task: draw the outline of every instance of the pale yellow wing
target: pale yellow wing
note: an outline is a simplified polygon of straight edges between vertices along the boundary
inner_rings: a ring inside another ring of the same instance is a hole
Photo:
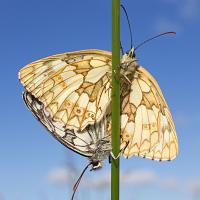
[[[134,78],[131,85],[131,90],[129,94],[123,99],[121,111],[121,150],[127,143],[128,145],[123,154],[127,158],[134,156],[140,156],[156,160],[171,160],[175,158],[178,153],[178,143],[175,128],[169,109],[163,96],[159,86],[154,78],[142,67],[138,67],[135,73]]]
[[[52,120],[56,122],[60,122],[62,126],[68,129],[83,130],[87,125],[99,122],[104,115],[111,100],[111,52],[100,50],[81,50],[83,51],[69,52],[48,57],[29,64],[22,68],[19,72],[19,78],[25,89],[41,102],[45,105],[45,110],[49,113]]]

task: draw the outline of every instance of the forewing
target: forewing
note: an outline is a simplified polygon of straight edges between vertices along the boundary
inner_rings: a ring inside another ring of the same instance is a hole
[[[156,160],[171,160],[175,158],[178,152],[178,145],[176,133],[174,125],[169,109],[163,96],[159,86],[154,78],[142,67],[138,67],[135,73],[134,78],[131,85],[131,90],[129,94],[123,99],[121,113],[121,137],[122,141],[121,146],[121,150],[127,143],[128,145],[123,153],[126,158],[133,156],[140,156]]]
[[[88,125],[98,122],[102,119],[111,100],[111,53],[106,51],[96,50],[84,50],[82,51],[72,52],[51,56],[37,61],[27,65],[19,71],[19,78],[25,89],[43,104],[53,122],[58,122],[67,129],[82,130]]]
[[[53,121],[48,112],[45,108],[44,104],[37,99],[30,93],[26,91],[23,94],[23,98],[27,106],[33,114],[46,128],[58,141],[68,148],[84,156],[91,157],[94,155],[97,150],[98,146],[98,142],[99,140],[107,138],[106,126],[106,122],[103,118],[100,122],[93,125],[87,127],[82,131],[77,131],[69,129],[67,129],[59,122],[57,122]]]

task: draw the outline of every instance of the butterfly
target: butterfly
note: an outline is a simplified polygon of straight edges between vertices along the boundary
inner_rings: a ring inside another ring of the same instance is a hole
[[[110,109],[111,99],[111,70],[112,54],[108,51],[92,49],[65,53],[47,57],[29,64],[22,68],[19,72],[19,78],[25,89],[23,96],[25,102],[27,106],[35,116],[50,132],[59,142],[78,153],[89,158],[93,169],[98,168],[102,166],[102,161],[112,153],[111,142],[111,113]],[[174,124],[169,109],[159,86],[153,76],[137,63],[134,50],[133,48],[122,56],[120,66],[121,104],[121,154],[128,158],[132,156],[140,156],[155,160],[172,160],[178,155],[178,142]]]

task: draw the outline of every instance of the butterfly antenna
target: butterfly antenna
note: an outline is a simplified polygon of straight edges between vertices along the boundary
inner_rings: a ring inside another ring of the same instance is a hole
[[[131,41],[131,47],[130,50],[133,46],[133,42],[132,35],[132,31],[129,18],[128,15],[128,14],[124,6],[122,4],[120,5],[124,12],[125,13],[128,24],[129,28],[130,35]]]
[[[91,161],[84,169],[76,182],[73,187],[73,193],[71,199],[72,200],[74,199],[74,196],[76,192],[82,178],[85,172],[88,168],[91,164],[92,165]]]
[[[146,43],[159,37],[165,35],[174,35],[177,33],[175,32],[166,32],[162,33],[153,37],[148,39],[144,41],[138,45],[136,46],[134,50],[135,50],[142,46]]]
[[[121,41],[120,42],[120,47],[122,55],[124,55],[124,52]]]

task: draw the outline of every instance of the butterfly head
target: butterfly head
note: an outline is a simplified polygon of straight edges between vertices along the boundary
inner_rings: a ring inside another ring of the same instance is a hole
[[[90,162],[91,162],[92,168],[91,170],[95,170],[103,167],[103,161],[109,157],[112,147],[111,146],[111,140],[110,135],[109,137],[105,137],[101,139],[96,142],[96,148],[95,148],[93,156],[89,158]]]
[[[133,64],[134,69],[136,65],[137,65],[135,55],[135,50],[136,49],[132,48],[124,54],[121,59],[121,67],[126,70],[127,69]]]
[[[130,58],[134,59],[136,55],[135,54],[135,50],[136,49],[132,48],[130,50],[126,52],[127,56]]]
[[[96,170],[102,168],[103,164],[101,161],[93,161],[91,162],[92,166],[92,169],[90,170]]]
[[[128,59],[134,59],[135,57],[135,50],[136,49],[132,48],[126,52],[122,57],[122,62],[127,60]]]

